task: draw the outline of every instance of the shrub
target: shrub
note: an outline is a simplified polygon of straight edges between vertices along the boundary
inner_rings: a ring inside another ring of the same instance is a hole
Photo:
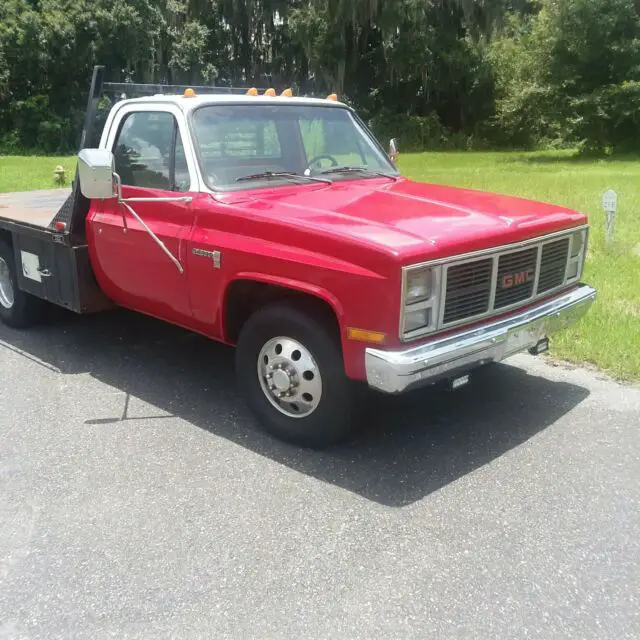
[[[35,149],[48,153],[53,153],[67,150],[69,145],[69,138],[71,131],[70,121],[55,114],[49,105],[49,98],[45,95],[35,95],[22,100],[14,102],[11,108],[10,115],[14,127],[11,135],[17,139],[20,147],[24,149]]]

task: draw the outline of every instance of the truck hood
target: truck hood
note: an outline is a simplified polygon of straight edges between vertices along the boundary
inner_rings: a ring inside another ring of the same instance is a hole
[[[433,258],[454,253],[463,253],[525,240],[586,223],[585,215],[558,206],[515,197],[439,185],[420,183],[401,178],[394,182],[384,178],[334,182],[331,186],[313,185],[293,188],[281,187],[274,189],[221,195],[217,198],[254,214],[262,213],[286,223],[314,227],[323,234],[347,236],[386,248],[397,255],[428,254]]]

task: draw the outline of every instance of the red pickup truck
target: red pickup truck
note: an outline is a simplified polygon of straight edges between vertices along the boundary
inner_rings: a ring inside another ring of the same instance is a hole
[[[276,436],[307,446],[324,446],[347,437],[354,418],[354,387],[360,383],[392,395],[445,379],[454,387],[467,383],[471,370],[527,349],[536,354],[547,349],[549,336],[581,317],[594,301],[597,291],[581,282],[589,228],[584,214],[553,205],[487,193],[413,182],[399,175],[394,163],[354,111],[335,99],[298,98],[272,92],[220,93],[211,88],[152,87],[158,94],[129,100],[117,92],[150,87],[102,83],[103,68],[95,68],[73,189],[0,195],[0,317],[10,327],[24,327],[40,319],[45,305],[58,305],[82,314],[122,306],[175,324],[236,347],[238,385],[263,426]],[[94,145],[96,104],[107,91],[118,94]]]

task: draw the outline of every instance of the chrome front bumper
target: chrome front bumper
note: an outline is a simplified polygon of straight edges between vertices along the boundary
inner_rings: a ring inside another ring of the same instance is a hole
[[[498,362],[516,353],[536,347],[543,339],[575,322],[586,313],[596,298],[596,289],[586,285],[580,285],[576,288],[509,317],[486,322],[473,328],[456,332],[421,345],[398,351],[387,351],[370,348],[366,350],[365,363],[367,381],[370,387],[388,393],[395,394],[445,378],[460,375],[476,367],[493,362]]]

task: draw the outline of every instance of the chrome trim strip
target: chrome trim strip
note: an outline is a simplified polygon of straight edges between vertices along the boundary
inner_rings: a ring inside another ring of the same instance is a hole
[[[508,245],[503,245],[464,254],[456,255],[404,266],[402,270],[412,270],[418,268],[432,266],[440,264],[448,263],[452,261],[459,262],[465,262],[470,259],[497,253],[506,253],[526,247],[533,244],[544,243],[548,241],[565,235],[569,235],[585,229],[589,230],[589,224],[585,224],[560,231],[550,234]]]
[[[365,353],[366,378],[370,387],[388,393],[399,393],[465,372],[490,362],[498,362],[511,355],[534,347],[543,339],[575,322],[587,312],[595,300],[598,292],[588,285],[578,285],[568,292],[509,317],[491,321],[469,329],[456,332],[420,345],[397,351],[390,351],[368,348]]]
[[[533,296],[535,297],[538,293],[542,260],[543,249],[543,245],[540,245],[537,249],[536,265],[535,270],[535,278],[533,288]]]
[[[578,281],[582,277],[589,235],[586,231],[582,231],[582,241],[581,250],[575,258],[572,258],[573,244],[573,235],[570,244],[565,274],[565,282],[568,284],[572,284]],[[578,264],[577,274],[574,278],[569,278],[568,275],[570,268],[576,263]]]
[[[399,337],[402,342],[406,342],[430,335],[442,330],[450,329],[504,313],[526,305],[533,301],[545,298],[578,281],[582,274],[586,252],[581,255],[581,264],[577,278],[572,282],[567,281],[568,266],[565,270],[565,277],[560,285],[539,294],[538,289],[543,247],[558,239],[569,238],[567,262],[569,262],[571,251],[571,237],[576,233],[582,231],[588,236],[589,225],[587,224],[525,241],[464,254],[402,267],[402,280]],[[444,324],[444,317],[446,302],[446,286],[449,267],[486,259],[488,255],[493,259],[489,308],[486,312]],[[442,284],[438,306],[438,323],[436,327],[428,327],[414,332],[410,335],[404,334],[405,288],[408,273],[413,269],[442,266]],[[500,258],[505,255],[517,252],[532,246],[538,246],[538,255],[536,265],[536,278],[532,295],[528,298],[498,309],[494,309],[497,284],[496,276]]]
[[[499,269],[500,257],[501,256],[495,255],[492,258],[492,267],[490,279],[490,288],[488,305],[488,309],[487,313],[494,309],[497,292],[497,281]],[[446,300],[446,290],[445,292],[445,302]],[[446,304],[442,306],[446,308]]]
[[[573,233],[568,242],[567,252],[565,260],[565,274],[564,272],[563,282],[566,283],[568,279],[568,275],[571,262],[571,255],[573,247]]]

